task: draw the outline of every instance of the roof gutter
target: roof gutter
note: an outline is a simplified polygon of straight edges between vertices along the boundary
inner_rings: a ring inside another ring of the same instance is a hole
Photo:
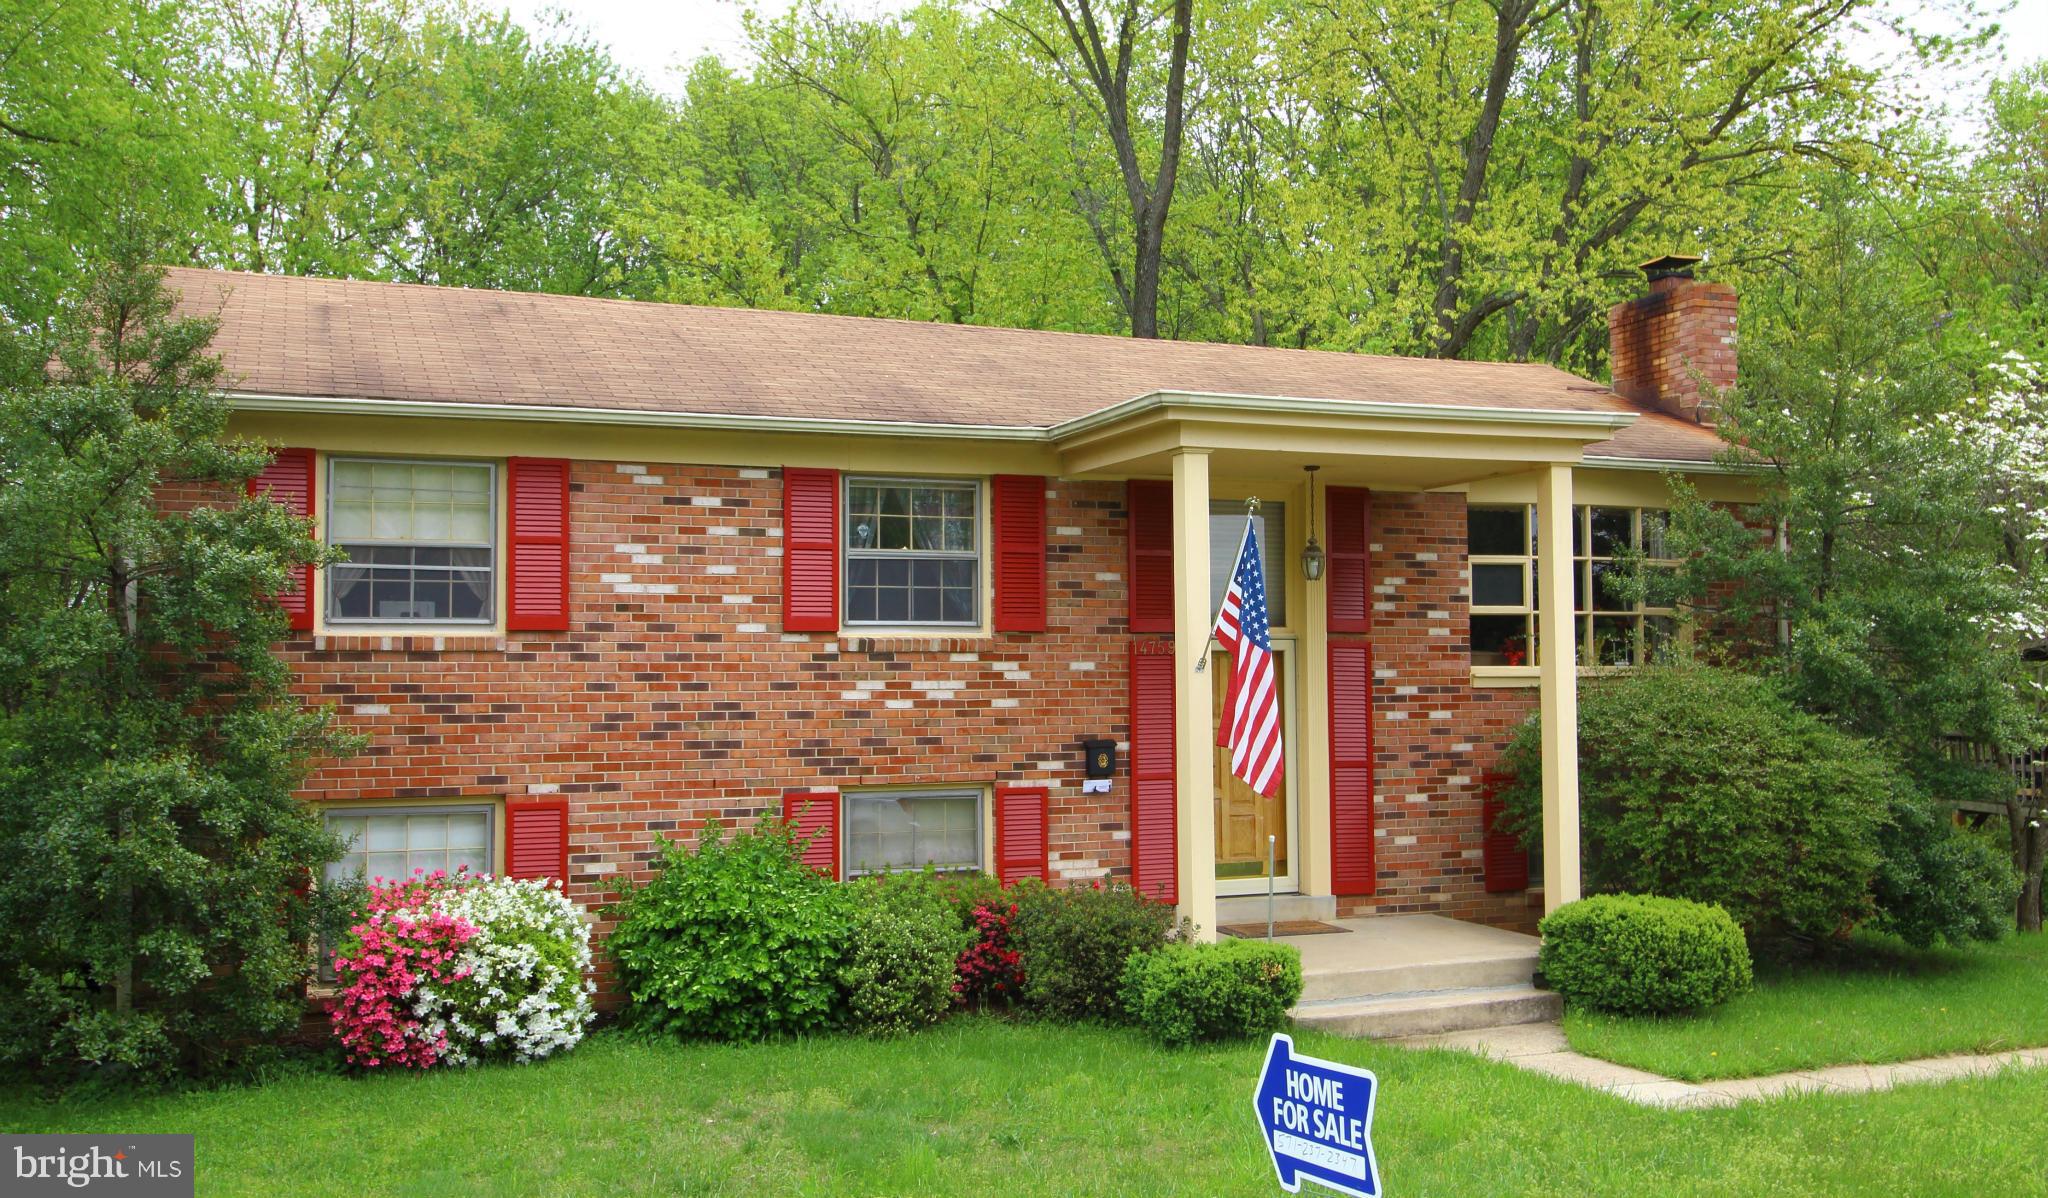
[[[1048,432],[1053,440],[1067,439],[1146,412],[1172,407],[1200,410],[1400,420],[1476,422],[1526,426],[1537,425],[1574,427],[1606,436],[1635,422],[1639,413],[1627,411],[1571,409],[1535,409],[1377,401],[1350,401],[1261,395],[1180,391],[1155,391],[1053,426]]]
[[[1761,473],[1766,467],[1734,465],[1718,460],[1662,459],[1585,455],[1580,464],[1581,468],[1593,468],[1644,471],[1663,473],[1742,475]]]
[[[728,414],[609,409],[564,406],[300,396],[232,391],[225,393],[230,407],[243,411],[344,415],[506,420],[539,423],[670,428],[705,430],[793,432],[849,436],[923,437],[1028,442],[1044,442],[1047,430],[1028,426],[1003,426],[881,421],[829,418],[778,418]]]
[[[283,395],[232,390],[225,395],[234,410],[279,413],[506,420],[537,423],[967,440],[1043,444],[1064,440],[1138,414],[1167,407],[1390,419],[1463,421],[1509,425],[1566,425],[1609,434],[1636,421],[1638,413],[1573,409],[1552,410],[1369,401],[1337,401],[1288,397],[1169,391],[1150,393],[1051,427],[958,424],[803,417],[796,418],[560,406]],[[1754,471],[1716,461],[1589,456],[1581,461],[1582,467],[1710,474],[1742,474]]]
[[[1352,401],[1173,391],[1153,392],[1047,428],[1034,426],[986,425],[812,417],[783,417],[538,405],[281,395],[233,390],[226,393],[230,405],[238,410],[348,415],[484,419],[555,423],[861,435],[930,437],[1041,442],[1065,439],[1145,412],[1170,407],[1204,410],[1384,419],[1579,426],[1590,431],[1612,432],[1635,422],[1634,412],[1530,409],[1375,401]]]

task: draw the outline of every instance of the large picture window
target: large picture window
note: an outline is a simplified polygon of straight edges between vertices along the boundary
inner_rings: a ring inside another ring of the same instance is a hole
[[[843,859],[847,876],[922,869],[928,866],[940,870],[979,870],[982,866],[982,795],[976,790],[954,791],[849,792],[844,795],[845,821]]]
[[[349,561],[329,568],[328,620],[338,622],[489,623],[493,618],[495,552],[494,469],[490,464],[337,458],[330,461],[328,537],[331,543],[347,551]]]
[[[348,878],[405,880],[418,871],[430,874],[438,869],[451,874],[465,866],[475,874],[491,870],[492,807],[489,803],[416,807],[376,807],[328,810],[325,814],[327,828],[348,843],[343,857],[325,868],[329,882]]]
[[[1581,505],[1573,510],[1573,570],[1575,648],[1580,666],[1631,666],[1661,660],[1671,649],[1678,627],[1672,610],[1629,601],[1620,585],[1626,558],[1639,554],[1651,570],[1671,568],[1664,542],[1666,513],[1658,509]],[[1474,666],[1521,666],[1537,664],[1538,571],[1534,509],[1526,505],[1474,506],[1468,509],[1468,556],[1471,573],[1470,650]]]
[[[980,558],[980,496],[977,482],[870,478],[850,478],[846,485],[844,544],[844,622],[853,625],[975,625],[979,624]]]

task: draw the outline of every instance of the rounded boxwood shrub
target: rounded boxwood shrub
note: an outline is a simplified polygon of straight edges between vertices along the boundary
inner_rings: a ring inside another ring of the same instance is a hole
[[[1133,953],[1156,951],[1173,939],[1184,938],[1188,929],[1176,925],[1173,907],[1144,897],[1126,883],[1054,888],[1028,881],[1011,888],[1017,910],[1008,932],[1021,957],[1026,1005],[1053,1018],[1121,1022],[1125,1015],[1118,991],[1126,963]]]
[[[1726,910],[1683,899],[1636,895],[1603,895],[1564,904],[1541,921],[1540,966],[1548,985],[1571,1002],[1610,1011],[1635,1014],[1691,1011],[1710,1007],[1748,989],[1752,982],[1751,958],[1742,931]]]
[[[1214,944],[1183,943],[1169,945],[1154,952],[1133,954],[1128,960],[1121,981],[1122,1002],[1130,1016],[1166,1044],[1183,1045],[1198,1041],[1253,1036],[1280,1028],[1286,1021],[1288,1011],[1300,997],[1303,983],[1299,949],[1292,946],[1229,938]]]
[[[1579,763],[1584,884],[1589,893],[1646,893],[1688,898],[1721,906],[1752,936],[1824,940],[1855,926],[1872,913],[1871,883],[1878,866],[1877,837],[1898,775],[1879,748],[1798,710],[1772,681],[1732,670],[1680,664],[1589,682],[1579,694]],[[1514,780],[1499,793],[1508,813],[1502,825],[1535,847],[1541,828],[1541,736],[1534,718],[1519,729],[1501,764]]]
[[[958,1000],[956,961],[971,939],[945,900],[933,888],[889,885],[884,878],[852,883],[854,897],[845,957],[837,975],[845,991],[847,1024],[855,1030],[882,1035],[911,1031],[938,1021]]]
[[[695,847],[663,839],[660,871],[650,883],[629,891],[609,912],[620,921],[605,945],[617,967],[620,986],[631,1000],[621,1019],[630,1026],[686,1037],[747,1038],[822,1030],[838,1022],[839,968],[849,933],[851,890],[826,879],[801,861],[802,843],[785,823],[765,821],[724,839],[717,824],[708,824]]]

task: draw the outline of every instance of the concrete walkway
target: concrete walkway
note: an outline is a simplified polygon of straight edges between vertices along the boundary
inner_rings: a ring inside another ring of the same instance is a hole
[[[1937,1057],[1883,1065],[1848,1065],[1750,1078],[1693,1083],[1679,1081],[1573,1052],[1559,1024],[1540,1023],[1407,1037],[1384,1042],[1411,1048],[1447,1048],[1475,1053],[1531,1071],[1605,1091],[1643,1105],[1678,1109],[1731,1106],[1741,1102],[1801,1091],[1856,1093],[1884,1090],[1897,1086],[1996,1073],[2008,1067],[2048,1066],[2048,1047],[1992,1054]]]

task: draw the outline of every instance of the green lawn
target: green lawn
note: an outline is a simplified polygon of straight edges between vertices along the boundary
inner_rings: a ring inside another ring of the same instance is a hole
[[[1744,1077],[1836,1064],[1888,1062],[1939,1055],[2048,1045],[2048,936],[2035,935],[1959,950],[1912,951],[1898,942],[1875,938],[1859,939],[1841,962],[1760,972],[1755,991],[1699,1016],[1658,1018],[1616,1016],[1573,1010],[1563,1022],[1571,1045],[1580,1052],[1684,1080]]]
[[[202,1195],[698,1194],[1253,1195],[1278,1192],[1254,1125],[1250,1099],[1264,1045],[1164,1052],[1132,1032],[1035,1026],[964,1017],[923,1036],[883,1044],[845,1038],[756,1046],[650,1046],[602,1034],[566,1058],[535,1067],[365,1079],[311,1075],[253,1088],[58,1106],[0,1093],[0,1125],[11,1131],[197,1132]],[[1804,1096],[1728,1109],[1681,1113],[1656,1110],[1461,1054],[1404,1050],[1304,1033],[1297,1047],[1375,1069],[1383,1085],[1374,1141],[1390,1195],[1962,1195],[2044,1193],[2044,1160],[2038,1133],[2043,1076],[2017,1074],[1854,1097]]]

